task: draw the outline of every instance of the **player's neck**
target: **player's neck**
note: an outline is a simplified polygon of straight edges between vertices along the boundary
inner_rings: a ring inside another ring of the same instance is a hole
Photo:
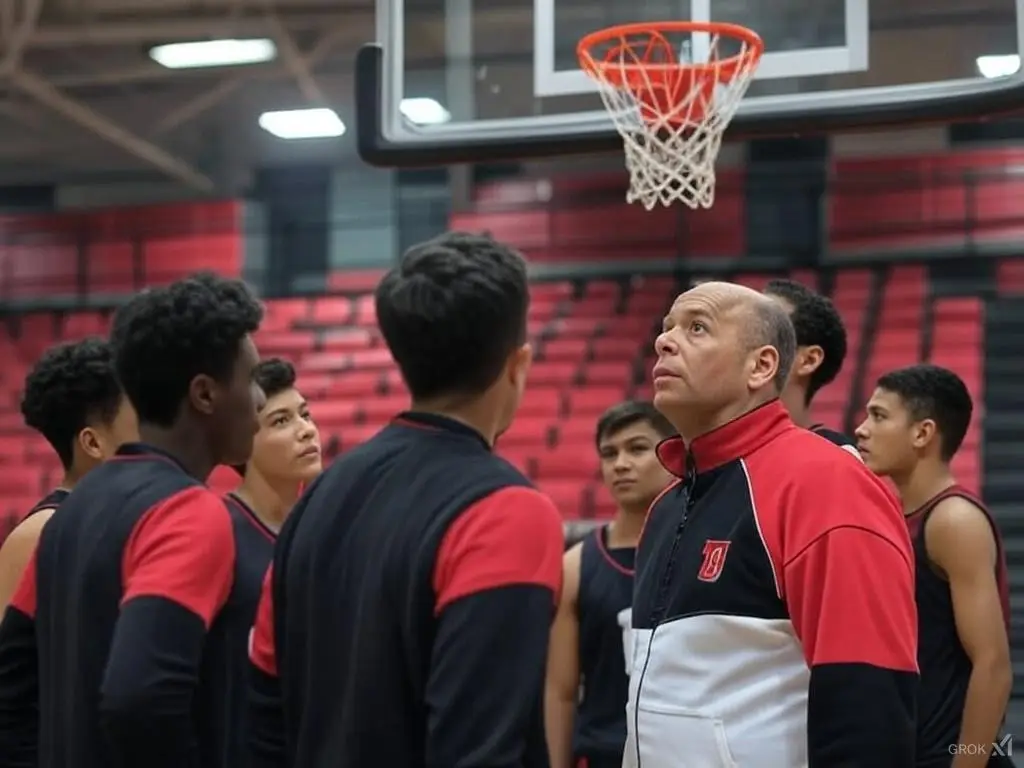
[[[919,509],[935,496],[956,483],[948,465],[943,462],[925,460],[918,463],[913,471],[904,476],[893,476],[893,480],[898,489],[903,508],[904,514],[911,514]]]
[[[279,531],[299,494],[299,484],[283,483],[273,485],[257,473],[249,471],[236,493],[260,520],[271,530]]]
[[[411,406],[412,410],[417,412],[437,415],[458,422],[475,430],[492,446],[497,438],[500,428],[495,415],[495,410],[489,403],[482,399],[466,402],[459,402],[440,398],[435,400],[414,401]]]
[[[211,454],[206,437],[201,430],[184,420],[168,428],[147,424],[140,424],[139,429],[140,441],[155,448],[173,457],[192,476],[205,482],[215,466],[219,463]]]
[[[812,426],[812,421],[809,404],[806,397],[806,392],[804,388],[791,383],[783,393],[781,398],[794,423],[798,426],[805,429]]]
[[[609,548],[623,548],[636,547],[642,531],[645,519],[645,514],[619,509],[609,525],[607,535]]]

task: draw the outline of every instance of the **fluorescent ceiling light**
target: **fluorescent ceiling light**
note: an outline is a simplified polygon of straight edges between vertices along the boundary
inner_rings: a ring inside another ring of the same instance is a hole
[[[259,117],[259,124],[264,130],[281,139],[303,139],[339,137],[345,133],[346,127],[334,110],[326,108],[305,109],[265,112]]]
[[[986,79],[994,79],[1014,75],[1020,70],[1021,64],[1020,56],[1016,54],[1009,54],[1005,55],[989,55],[977,57],[976,62],[979,73]]]
[[[400,103],[400,110],[404,117],[416,125],[436,125],[450,122],[451,114],[437,101],[431,98],[420,98],[404,98]]]
[[[167,44],[154,47],[149,52],[150,57],[159,64],[169,69],[180,69],[254,64],[270,61],[276,58],[276,47],[272,40],[266,39],[221,39],[214,40]]]

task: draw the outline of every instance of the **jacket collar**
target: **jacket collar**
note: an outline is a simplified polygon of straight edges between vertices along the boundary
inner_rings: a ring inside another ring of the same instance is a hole
[[[393,425],[416,429],[421,429],[446,432],[476,439],[490,452],[491,447],[483,436],[475,429],[462,422],[438,414],[416,411],[405,411],[396,416],[392,421]]]
[[[689,471],[706,472],[748,455],[784,431],[794,426],[790,416],[780,400],[774,399],[693,440],[688,451],[681,437],[668,438],[657,445],[657,455],[663,466],[677,477],[685,477]]]

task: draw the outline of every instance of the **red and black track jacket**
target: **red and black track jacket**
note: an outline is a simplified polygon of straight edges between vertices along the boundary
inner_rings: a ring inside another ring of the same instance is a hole
[[[659,445],[660,460],[681,479],[652,504],[637,554],[626,768],[751,768],[841,767],[906,768],[914,763],[917,629],[914,599],[914,559],[903,516],[895,499],[861,462],[842,449],[793,424],[780,402],[774,401],[692,442],[688,453],[678,437]]]
[[[142,444],[123,445],[115,458],[89,473],[63,502],[44,529],[37,550],[0,625],[0,768],[236,768],[240,764],[238,727],[245,707],[244,663],[231,662],[244,657],[257,589],[245,601],[237,588],[237,564],[245,560],[224,502],[168,455]]]
[[[306,492],[283,527],[261,600],[252,645],[251,768],[539,768],[548,766],[543,731],[542,692],[549,632],[560,587],[563,545],[562,520],[555,507],[469,427],[440,416],[406,412],[368,442],[341,457]]]

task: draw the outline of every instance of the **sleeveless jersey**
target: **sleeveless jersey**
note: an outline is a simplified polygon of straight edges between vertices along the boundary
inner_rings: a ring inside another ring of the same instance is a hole
[[[69,496],[70,492],[65,489],[59,488],[52,491],[38,502],[23,518],[24,520],[41,511],[55,509]]]
[[[951,594],[948,582],[929,561],[925,541],[925,528],[929,517],[940,502],[951,497],[962,497],[978,507],[988,518],[997,546],[996,576],[1006,625],[1009,630],[1009,605],[1006,560],[999,530],[983,502],[958,484],[938,494],[906,519],[914,546],[916,565],[916,599],[918,610],[919,636],[918,659],[920,671],[917,760],[918,765],[949,764],[950,758],[949,745],[957,743],[972,664],[961,644],[956,628]]]
[[[575,717],[573,748],[578,760],[586,759],[592,767],[610,758],[620,764],[626,736],[625,706],[628,698],[628,663],[635,553],[635,548],[607,549],[607,526],[602,526],[586,537],[582,544],[578,601],[579,639],[579,659],[582,690]]]

